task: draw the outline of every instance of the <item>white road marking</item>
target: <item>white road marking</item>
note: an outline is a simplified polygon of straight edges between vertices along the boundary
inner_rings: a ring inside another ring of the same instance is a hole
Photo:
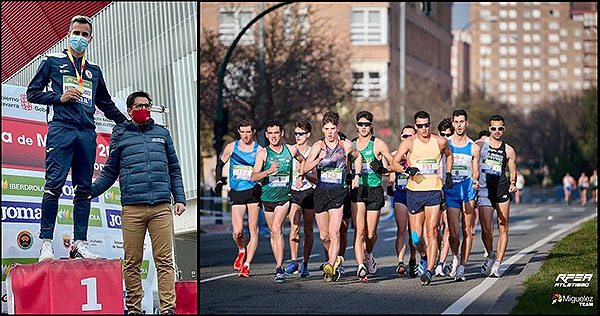
[[[395,231],[397,230],[396,226],[395,226],[382,230],[385,232],[390,232]]]
[[[572,211],[575,212],[583,212],[585,211],[585,207],[576,207],[578,208],[573,208]]]
[[[536,224],[519,224],[514,226],[513,226],[508,229],[513,230],[529,230],[534,228],[540,225]]]
[[[571,225],[569,224],[564,223],[562,224],[558,224],[551,227],[550,229],[553,230],[564,229],[562,228],[568,227]]]
[[[560,212],[563,211],[563,208],[559,208],[553,207],[555,208],[551,208],[550,207],[549,212],[554,212],[552,213],[556,212]]]
[[[395,236],[387,238],[386,238],[382,241],[387,241],[396,240],[397,237]]]
[[[229,274],[223,275],[214,277],[212,278],[201,280],[200,279],[200,283],[208,282],[211,281],[227,277],[232,276],[238,275],[240,273],[231,273]]]
[[[477,286],[465,294],[442,312],[442,314],[460,314],[483,293],[495,283],[500,278],[492,278],[488,277]],[[499,274],[502,276],[507,269],[514,263],[529,253],[545,244],[549,241],[570,229],[576,227],[582,223],[597,216],[597,212],[592,215],[586,217],[560,230],[555,232],[540,240],[531,246],[524,249],[501,264]]]
[[[525,210],[524,214],[525,213],[533,213],[541,211],[543,209],[540,207],[533,207],[535,208],[532,208]]]

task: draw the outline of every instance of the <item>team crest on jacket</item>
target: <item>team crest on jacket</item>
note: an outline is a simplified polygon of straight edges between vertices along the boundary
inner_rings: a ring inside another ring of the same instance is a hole
[[[164,144],[165,142],[166,141],[162,138],[158,137],[156,137],[152,138],[152,141],[155,142],[160,142]]]
[[[92,72],[88,69],[89,70],[85,70],[85,73],[89,80],[90,79],[92,78]]]

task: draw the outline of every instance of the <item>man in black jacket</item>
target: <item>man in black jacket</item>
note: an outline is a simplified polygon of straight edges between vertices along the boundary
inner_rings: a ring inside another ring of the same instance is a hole
[[[111,137],[109,156],[102,171],[92,186],[92,197],[96,197],[109,188],[119,176],[121,193],[124,260],[124,272],[126,291],[126,304],[128,312],[141,314],[142,289],[140,268],[143,256],[143,246],[147,226],[152,242],[152,249],[158,277],[158,289],[160,301],[160,309],[162,313],[172,313],[175,306],[174,271],[172,260],[172,215],[170,207],[171,195],[175,202],[174,213],[180,216],[185,210],[185,196],[180,168],[171,137],[168,130],[154,123],[150,116],[151,99],[146,92],[138,91],[129,95],[126,101],[128,114],[132,117],[132,121],[127,121],[114,127]]]

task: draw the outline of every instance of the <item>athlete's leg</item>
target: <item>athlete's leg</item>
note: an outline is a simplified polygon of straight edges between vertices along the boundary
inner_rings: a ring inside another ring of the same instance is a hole
[[[339,251],[340,245],[340,228],[342,220],[343,214],[343,206],[338,208],[328,210],[329,216],[329,237],[330,241],[329,254],[329,263],[333,266],[336,260]]]
[[[497,216],[499,236],[498,241],[497,254],[496,256],[497,260],[502,261],[505,253],[508,241],[508,235],[509,225],[508,221],[509,215],[510,201],[500,203],[496,203],[496,207],[498,216]]]
[[[437,236],[439,233],[439,227],[440,205],[438,204],[433,206],[425,206],[425,224],[427,231],[426,239],[429,241],[427,247],[427,257],[432,259],[427,260],[427,270],[433,271],[436,263],[435,260],[438,251]]]
[[[244,227],[243,228],[244,220],[244,216],[246,211],[247,205],[231,205],[232,213],[231,219],[232,225],[232,236],[235,243],[239,250],[243,250],[245,248],[245,244]]]
[[[455,255],[459,253],[460,239],[460,216],[461,210],[453,207],[449,207],[446,212],[447,214],[449,230],[449,241],[450,247],[452,251]]]
[[[257,249],[259,238],[259,229],[258,224],[259,220],[260,210],[258,203],[247,204],[248,210],[248,219],[249,237],[249,241],[247,247],[247,253],[246,262],[251,263],[254,255]],[[243,214],[242,216],[242,224],[243,222]]]
[[[587,189],[583,189],[581,195],[582,206],[586,206],[585,205],[587,201]]]
[[[421,256],[426,256],[425,239],[423,235],[424,225],[425,219],[425,215],[424,210],[416,214],[409,214],[409,227],[411,231],[410,236],[412,237],[414,231],[419,238],[419,244],[414,248],[419,252]],[[411,243],[414,243],[415,241],[411,239]]]
[[[477,224],[479,221],[479,209],[477,204],[475,201],[474,215],[472,223],[472,237],[475,237],[475,233],[477,225]]]
[[[329,229],[329,212],[325,211],[315,215],[320,236],[324,249],[325,261],[329,261],[329,250],[330,246]]]
[[[352,211],[352,217],[354,225],[355,230],[354,235],[354,247],[355,257],[358,265],[362,264],[365,258],[364,251],[364,246],[366,223],[366,208],[364,202],[353,203],[355,202],[351,203]]]
[[[442,239],[442,246],[441,246],[439,262],[445,262],[446,258],[450,249],[449,239],[450,233],[448,219],[447,210],[443,212],[442,211],[441,219],[443,223],[444,227]]]
[[[282,229],[283,228],[283,224],[288,213],[289,205],[289,201],[284,204],[276,207],[273,212],[265,212],[265,217],[269,227],[270,231],[270,241],[272,249],[273,254],[276,262],[276,267],[282,267],[283,263],[284,249],[284,241]]]
[[[462,204],[462,228],[463,238],[461,248],[461,265],[466,266],[472,247],[473,239],[471,238],[472,232],[472,223],[474,215],[474,207],[475,201],[473,200]]]
[[[412,231],[410,223],[410,215],[409,213],[407,217],[408,223],[408,231],[407,229],[409,241],[408,243],[409,245],[410,255],[410,259],[415,259],[417,250],[415,246],[414,245],[412,238]]]
[[[314,221],[315,217],[315,213],[314,209],[308,209],[310,210],[303,209],[304,231],[303,255],[303,262],[308,262],[311,254],[314,241],[313,232]]]
[[[395,246],[396,248],[397,258],[398,262],[403,262],[404,254],[405,254],[406,236],[408,216],[408,210],[407,206],[401,203],[395,202],[394,205],[395,218],[397,227],[397,233]]]
[[[490,254],[493,249],[493,226],[494,228],[493,222],[494,208],[487,206],[479,206],[479,215],[481,227],[481,233],[482,241],[486,250]]]
[[[343,257],[345,257],[345,252],[347,247],[348,239],[348,230],[350,223],[351,218],[347,218],[345,219],[343,218],[341,223],[340,230],[340,248],[338,254],[339,255]]]
[[[292,260],[298,260],[298,252],[300,241],[300,218],[302,214],[302,210],[301,206],[293,202],[290,207],[289,219],[290,223],[289,241],[291,257]]]
[[[366,252],[370,254],[372,253],[377,239],[377,229],[380,217],[381,209],[376,211],[367,211],[366,218],[367,216],[366,226],[367,230],[366,239]]]

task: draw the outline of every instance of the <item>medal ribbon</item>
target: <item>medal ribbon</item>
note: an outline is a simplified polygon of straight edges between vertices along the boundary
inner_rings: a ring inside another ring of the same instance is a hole
[[[81,70],[81,76],[80,74],[77,70],[77,68],[75,65],[74,60],[70,51],[70,50],[67,49],[67,51],[69,58],[73,65],[75,69],[76,74],[79,86],[83,86],[83,80],[82,78],[83,72],[85,65],[85,56],[82,57]]]

